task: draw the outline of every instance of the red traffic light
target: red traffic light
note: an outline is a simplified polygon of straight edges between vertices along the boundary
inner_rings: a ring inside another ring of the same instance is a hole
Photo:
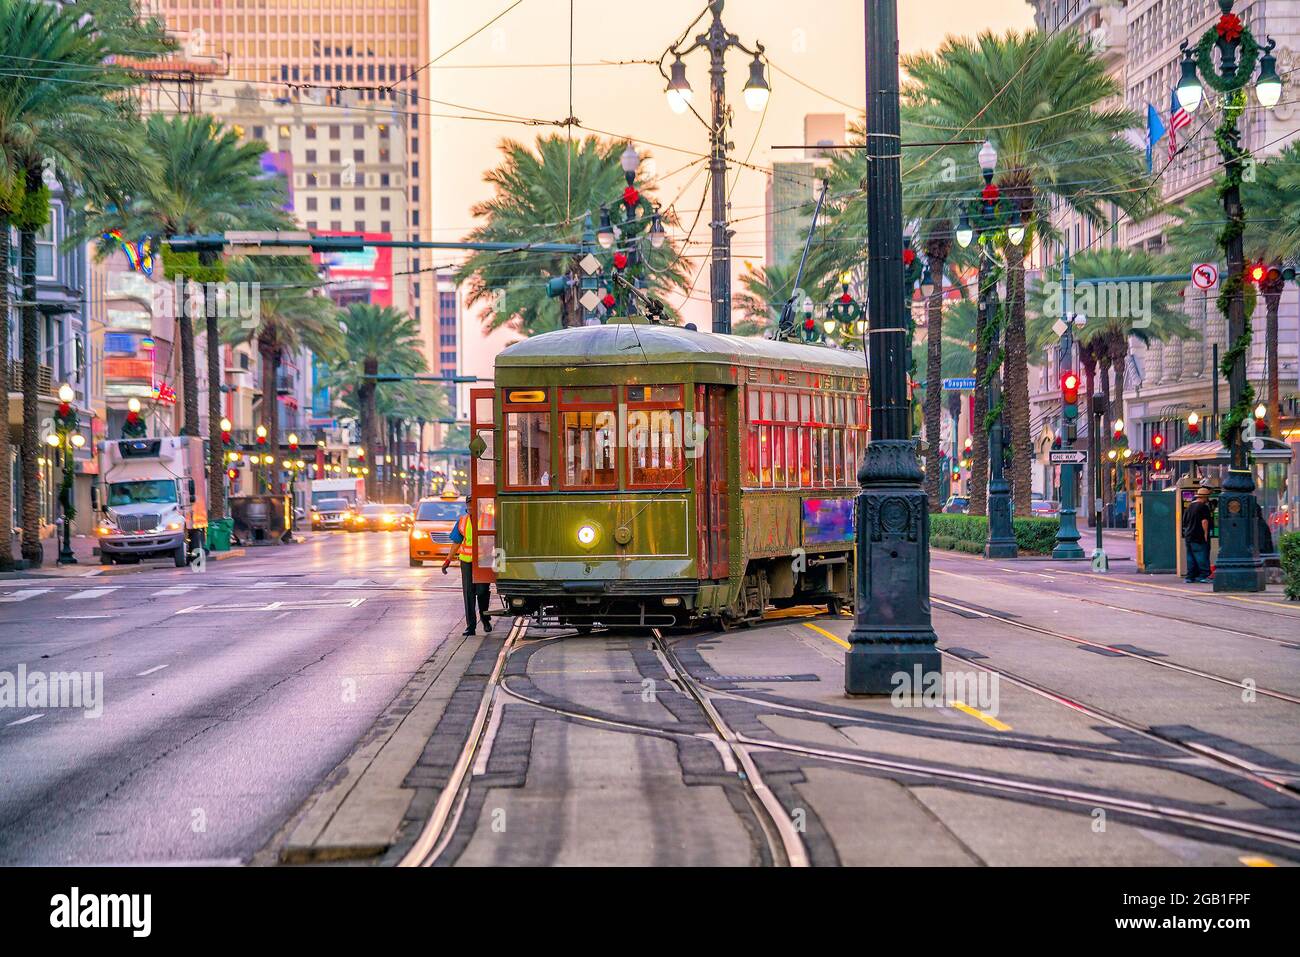
[[[1254,263],[1247,266],[1247,280],[1257,285],[1265,279],[1266,274],[1266,270],[1263,263]]]
[[[1061,377],[1061,385],[1064,401],[1070,404],[1076,404],[1078,400],[1080,387],[1081,383],[1078,375],[1072,371],[1065,371]]]
[[[1153,448],[1157,450],[1163,447],[1164,442],[1164,438],[1162,434],[1156,433],[1152,439]]]
[[[227,470],[227,475],[232,482],[238,478],[238,472],[235,468],[231,468]]]

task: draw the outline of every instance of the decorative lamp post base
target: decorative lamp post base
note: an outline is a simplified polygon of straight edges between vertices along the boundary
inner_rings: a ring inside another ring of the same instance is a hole
[[[1266,583],[1266,575],[1258,546],[1258,502],[1252,491],[1231,490],[1234,476],[1230,476],[1220,497],[1218,518],[1220,546],[1214,569],[1213,588],[1214,592],[1264,592]]]
[[[850,648],[845,661],[845,689],[849,695],[890,695],[904,684],[914,682],[918,669],[921,677],[943,670],[931,619],[928,567],[929,511],[911,441],[879,440],[870,442],[860,477],[864,488],[857,498],[856,622],[849,636]]]
[[[988,500],[989,531],[984,551],[985,558],[1006,559],[1018,557],[1018,548],[1012,521],[1012,504],[1009,490],[1005,489],[998,490],[991,487]]]

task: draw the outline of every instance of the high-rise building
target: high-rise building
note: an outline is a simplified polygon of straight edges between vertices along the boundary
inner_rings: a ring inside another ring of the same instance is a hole
[[[340,168],[350,160],[341,153],[364,147],[343,140],[342,131],[387,124],[389,141],[402,140],[404,209],[384,218],[378,210],[316,210],[318,217],[298,212],[304,223],[315,220],[323,231],[336,221],[343,231],[355,231],[357,221],[388,218],[395,238],[431,238],[431,221],[420,211],[429,198],[431,143],[421,116],[428,96],[429,5],[418,0],[380,0],[360,8],[348,0],[150,0],[150,4],[193,55],[229,56],[229,79],[255,88],[267,108],[298,106],[335,117],[324,127],[338,126],[341,140],[331,142],[327,134],[318,147],[318,162],[327,165],[331,150],[340,150]],[[439,369],[434,283],[407,275],[409,311],[419,323],[429,367]],[[390,157],[397,155],[397,143],[392,141]],[[278,136],[268,140],[275,149]]]
[[[780,160],[772,163],[772,172],[768,175],[765,197],[766,264],[773,266],[785,266],[802,252],[810,219],[805,207],[816,198],[821,169],[828,165],[834,152],[826,147],[844,146],[846,126],[845,114],[807,114],[804,119],[804,160]]]
[[[1216,0],[1034,0],[1038,25],[1045,30],[1075,29],[1087,35],[1122,90],[1120,103],[1145,120],[1149,103],[1169,127],[1173,91],[1180,77],[1181,43],[1198,39],[1221,13]],[[1133,447],[1150,448],[1152,435],[1162,433],[1167,453],[1191,439],[1184,424],[1188,412],[1197,412],[1205,422],[1201,437],[1218,434],[1209,414],[1214,409],[1213,382],[1219,382],[1218,409],[1229,407],[1227,382],[1213,370],[1214,344],[1226,351],[1226,322],[1213,304],[1219,290],[1200,291],[1189,284],[1181,295],[1194,336],[1162,342],[1131,339],[1121,414]],[[1176,131],[1179,152],[1171,158],[1168,138],[1153,145],[1152,164],[1162,198],[1171,207],[1212,185],[1221,163],[1214,135],[1220,114],[1213,97],[1207,95],[1189,126]],[[1112,206],[1107,228],[1097,228],[1058,203],[1052,214],[1061,239],[1039,250],[1045,265],[1060,259],[1067,241],[1071,253],[1112,246],[1137,247],[1160,253],[1167,249],[1166,231],[1178,221],[1168,211],[1133,223]],[[1253,99],[1241,119],[1242,143],[1258,160],[1268,159],[1300,135],[1300,99],[1292,89],[1273,110],[1258,108]],[[1287,0],[1254,0],[1237,4],[1235,10],[1258,37],[1273,37],[1282,76],[1295,65],[1300,44],[1300,8]],[[1037,372],[1030,376],[1034,444],[1043,464],[1035,484],[1052,481],[1046,453],[1053,435],[1059,368],[1055,350],[1049,350]],[[1283,394],[1295,393],[1300,377],[1300,296],[1291,284],[1282,296],[1279,318],[1279,371]],[[1265,310],[1261,300],[1253,316],[1254,334],[1246,375],[1260,393],[1265,377]],[[1282,423],[1295,431],[1295,405]],[[1300,484],[1293,473],[1290,498],[1300,496]],[[1247,210],[1247,215],[1266,215],[1266,211]],[[1217,232],[1219,225],[1205,224],[1208,231]]]

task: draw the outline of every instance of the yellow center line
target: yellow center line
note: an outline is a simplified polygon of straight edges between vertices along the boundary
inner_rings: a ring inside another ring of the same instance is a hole
[[[949,706],[974,717],[998,731],[1008,731],[1012,730],[1010,726],[987,714],[962,702],[956,700],[948,702]]]
[[[1243,856],[1238,859],[1244,865],[1250,867],[1275,867],[1278,866],[1268,859],[1263,857],[1255,856]]]
[[[977,719],[998,731],[1008,731],[1013,730],[1010,726],[987,714],[962,702],[952,701],[948,705]],[[829,631],[813,623],[803,622],[804,626],[814,631],[847,650],[851,647],[848,642]]]
[[[803,622],[804,626],[820,634],[843,648],[847,650],[851,647],[849,643],[843,639],[829,631],[815,624],[807,622]]]

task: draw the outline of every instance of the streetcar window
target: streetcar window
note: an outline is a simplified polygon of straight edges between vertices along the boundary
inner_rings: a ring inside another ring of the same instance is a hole
[[[811,410],[811,396],[805,392],[800,395],[800,421],[806,423],[812,421]]]
[[[771,427],[767,425],[760,425],[759,429],[760,453],[760,484],[764,487],[772,487],[772,454]]]
[[[628,387],[626,392],[629,406],[627,417],[628,470],[627,488],[657,488],[680,487],[684,485],[686,468],[683,439],[682,389],[680,385]]]
[[[774,487],[783,488],[787,485],[785,462],[785,429],[778,424],[771,427],[772,445],[772,483]],[[779,392],[776,397],[779,406],[783,397]]]
[[[561,413],[561,424],[563,439],[563,487],[568,488],[615,488],[617,484],[616,437],[616,413],[612,410],[597,411],[566,411]]]
[[[486,486],[494,485],[495,449],[495,432],[489,429],[478,429],[477,434],[485,441],[485,448],[483,454],[474,460],[475,478],[475,484]]]
[[[544,489],[550,487],[550,461],[551,435],[550,416],[547,411],[533,412],[508,412],[505,417],[506,461],[505,487],[516,489]]]
[[[751,387],[747,391],[747,401],[748,421],[752,423],[756,421],[760,418],[759,411],[759,392]]]

